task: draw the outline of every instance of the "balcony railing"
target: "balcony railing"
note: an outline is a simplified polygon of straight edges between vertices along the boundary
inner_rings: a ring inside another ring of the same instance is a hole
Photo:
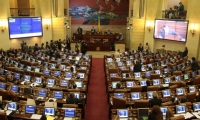
[[[166,11],[162,11],[163,15],[162,17],[164,18],[171,19],[186,19],[187,11],[178,11],[174,10],[170,11],[168,10],[164,10]]]
[[[15,17],[22,16],[35,16],[35,8],[10,8],[10,12],[11,16]]]

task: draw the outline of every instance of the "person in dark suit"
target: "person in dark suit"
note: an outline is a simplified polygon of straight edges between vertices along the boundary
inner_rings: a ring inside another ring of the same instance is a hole
[[[69,37],[67,35],[66,40],[66,47],[69,51],[70,49],[70,42],[71,44]]]
[[[153,107],[155,105],[161,106],[162,100],[158,98],[157,93],[155,92],[153,92],[153,99],[149,100],[149,104],[150,106],[148,107]]]
[[[94,29],[94,25],[91,30],[91,34],[95,34],[96,30]]]
[[[138,61],[136,61],[136,64],[134,66],[134,72],[141,72],[141,68],[142,66],[140,62]]]
[[[80,28],[80,25],[77,30],[78,34],[82,34],[82,28]]]
[[[84,98],[80,98],[82,99],[75,98],[75,97],[74,93],[70,93],[69,97],[66,99],[66,104],[77,104],[82,102],[86,99]]]
[[[34,53],[36,54],[39,49],[38,46],[37,42],[34,47]]]
[[[138,51],[141,52],[143,51],[143,47],[141,43],[140,44],[138,47]]]
[[[192,69],[191,67],[192,71],[197,71],[199,69],[198,62],[197,62],[195,57],[192,57],[192,63],[191,65]]]
[[[61,58],[60,51],[58,48],[55,53],[55,59]]]
[[[60,49],[61,51],[62,45],[61,47],[62,42],[61,44],[61,40],[60,38],[57,44],[58,46],[59,51]]]
[[[183,53],[182,52],[182,57],[186,57],[188,54],[188,48],[186,46],[185,49]]]

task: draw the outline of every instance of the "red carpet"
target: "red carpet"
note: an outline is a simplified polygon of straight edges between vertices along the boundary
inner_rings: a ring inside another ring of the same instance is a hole
[[[90,82],[88,87],[87,102],[85,112],[85,120],[108,120],[109,118],[109,114],[107,98],[106,87],[105,81],[104,68],[104,63],[103,58],[93,58],[92,62],[92,66],[90,78]]]

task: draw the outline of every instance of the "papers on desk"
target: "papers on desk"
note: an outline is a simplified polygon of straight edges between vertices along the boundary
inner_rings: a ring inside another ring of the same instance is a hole
[[[75,120],[75,118],[69,117],[65,117],[64,120]]]
[[[51,116],[46,116],[47,120],[54,120],[55,118]]]
[[[4,110],[0,110],[0,112],[4,112]]]
[[[32,114],[31,119],[41,119],[42,115]]]
[[[63,99],[63,101],[66,101],[66,99]]]
[[[188,112],[185,114],[176,114],[173,116],[181,116],[181,115],[185,117],[185,119],[188,119],[194,116],[194,115]]]
[[[199,119],[200,117],[200,112],[192,112],[192,113],[195,117]]]
[[[162,84],[164,88],[165,87],[169,87],[169,84]]]
[[[37,99],[44,99],[44,97],[37,97]]]
[[[11,114],[10,113],[13,111],[7,110],[6,113],[7,116]]]
[[[24,82],[26,81],[21,82],[22,85],[24,85]]]

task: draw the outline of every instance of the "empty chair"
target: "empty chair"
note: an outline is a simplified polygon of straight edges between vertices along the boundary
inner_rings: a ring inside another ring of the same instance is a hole
[[[63,104],[63,107],[66,108],[78,108],[78,105],[76,104]]]
[[[0,116],[1,120],[8,120],[7,116],[5,112],[0,112]]]
[[[176,92],[176,88],[178,88],[178,85],[173,85],[169,87],[172,94],[175,94]]]
[[[177,75],[175,76],[180,75],[182,74],[182,71],[174,71],[174,75]]]
[[[194,85],[199,85],[200,83],[200,77],[195,77],[193,84]]]
[[[109,68],[109,73],[118,73],[119,72],[118,68],[111,68],[110,70]]]
[[[158,91],[159,90],[159,86],[148,86],[148,91]]]
[[[160,77],[160,75],[158,74],[151,74],[150,77],[151,81],[153,79],[159,79]]]
[[[113,104],[112,109],[122,109],[126,108],[126,99],[122,98],[119,98],[113,97]]]
[[[134,108],[148,108],[149,106],[149,101],[147,100],[135,100]]]
[[[189,93],[186,95],[187,101],[192,103],[195,102],[196,98],[195,100],[196,96],[196,92],[193,92]]]
[[[169,106],[174,105],[172,101],[168,101],[168,102],[161,103],[161,106]]]
[[[132,86],[134,87],[130,88],[130,91],[133,92],[142,92],[142,86]]]
[[[171,116],[170,120],[185,120],[185,117],[181,115],[180,116],[172,117]]]
[[[114,92],[117,93],[127,93],[127,89],[115,89]]]

